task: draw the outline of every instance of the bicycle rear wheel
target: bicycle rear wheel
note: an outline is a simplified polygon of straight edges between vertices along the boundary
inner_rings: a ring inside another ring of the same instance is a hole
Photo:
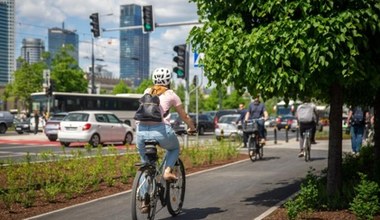
[[[311,146],[310,146],[311,144],[310,137],[306,137],[308,138],[305,138],[304,153],[305,151],[305,160],[306,162],[310,161],[310,150]]]
[[[259,148],[257,150],[257,154],[260,160],[261,159],[263,158],[263,145],[261,144],[258,145]]]
[[[173,182],[167,182],[166,185],[167,189],[166,191],[167,193],[166,198],[167,204],[167,208],[169,212],[172,216],[176,216],[177,215],[182,211],[182,207],[184,202],[186,185],[186,178],[185,169],[182,161],[178,158],[177,162],[173,168],[173,172],[177,177],[179,179]]]
[[[145,168],[140,168],[137,172],[133,182],[131,200],[131,212],[133,220],[148,219],[153,220],[155,216],[155,212],[156,208],[157,198],[155,198],[155,184],[154,179],[149,173],[149,169]]]
[[[249,135],[248,144],[248,153],[249,157],[253,163],[256,159],[256,143],[255,138],[251,135],[250,137]]]

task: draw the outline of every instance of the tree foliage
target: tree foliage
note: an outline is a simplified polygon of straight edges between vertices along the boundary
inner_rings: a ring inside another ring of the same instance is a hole
[[[132,89],[128,87],[128,85],[122,80],[120,80],[118,84],[113,88],[113,90],[112,94],[130,93],[132,92]]]
[[[51,70],[51,78],[55,84],[55,91],[64,92],[74,92],[85,93],[87,92],[88,82],[85,78],[85,74],[81,68],[78,65],[77,61],[72,57],[71,52],[74,51],[74,47],[70,44],[63,47],[62,46],[55,56],[52,61]]]
[[[138,93],[142,93],[144,92],[146,88],[150,87],[154,84],[153,83],[151,79],[144,79],[136,89],[136,91],[134,92]]]
[[[30,64],[24,60],[20,58],[17,62],[21,63],[21,67],[14,72],[13,77],[13,82],[6,88],[11,90],[11,95],[17,98],[21,103],[23,109],[28,109],[28,104],[30,100],[30,94],[36,92],[41,92],[43,89],[43,77],[42,73],[44,68],[46,68],[45,63],[41,62]]]
[[[207,19],[203,27],[196,27],[192,30],[190,39],[196,49],[205,53],[205,70],[208,78],[219,85],[223,83],[234,84],[236,88],[247,88],[251,94],[260,93],[265,96],[279,96],[288,99],[297,99],[302,93],[329,99],[328,89],[331,83],[340,83],[350,86],[356,82],[364,79],[368,73],[368,65],[363,65],[369,59],[358,59],[363,49],[370,49],[368,36],[379,31],[379,1],[356,0],[336,1],[289,1],[283,0],[257,1],[227,1],[217,2],[202,0],[195,0],[198,6],[200,19]],[[318,82],[318,87],[312,86],[315,82]]]
[[[206,76],[218,85],[231,84],[236,88],[242,90],[246,88],[252,94],[260,93],[264,97],[284,97],[284,101],[300,99],[307,97],[316,97],[329,103],[331,107],[330,118],[330,128],[328,174],[328,190],[330,194],[339,189],[341,178],[341,160],[342,156],[341,129],[342,106],[344,102],[352,102],[358,104],[370,103],[378,90],[380,84],[379,63],[380,4],[378,0],[264,0],[226,1],[194,0],[198,7],[198,13],[204,25],[200,27],[194,27],[190,34],[189,40],[196,51],[205,53],[204,64]],[[366,94],[367,99],[358,99],[359,94]],[[363,85],[367,81],[367,88]]]

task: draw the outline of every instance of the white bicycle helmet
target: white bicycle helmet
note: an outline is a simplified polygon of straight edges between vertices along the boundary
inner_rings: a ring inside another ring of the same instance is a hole
[[[157,68],[153,71],[152,75],[152,79],[154,84],[157,85],[162,85],[166,86],[169,85],[172,77],[172,74],[170,70],[166,68]]]

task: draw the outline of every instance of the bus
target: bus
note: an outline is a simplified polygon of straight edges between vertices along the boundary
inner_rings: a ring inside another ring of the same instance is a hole
[[[119,94],[115,95],[103,94],[93,94],[77,93],[57,92],[53,92],[49,98],[44,92],[31,93],[31,102],[29,112],[34,112],[32,111],[36,109],[42,112],[48,112],[50,115],[54,113],[75,111],[80,110],[95,110],[108,111],[112,112],[120,118],[121,120],[129,122],[130,125],[132,125],[133,118],[135,113],[139,106],[139,100],[143,94]]]
[[[278,102],[274,108],[274,113],[275,111],[277,118],[278,116],[287,115],[292,115],[294,116],[298,106],[303,103],[299,102],[301,101],[296,101],[290,100],[288,104],[285,103],[285,101]]]

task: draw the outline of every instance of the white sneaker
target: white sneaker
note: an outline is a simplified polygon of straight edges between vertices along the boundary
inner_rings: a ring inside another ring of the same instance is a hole
[[[304,155],[304,151],[302,150],[298,155],[298,157],[303,157]]]

